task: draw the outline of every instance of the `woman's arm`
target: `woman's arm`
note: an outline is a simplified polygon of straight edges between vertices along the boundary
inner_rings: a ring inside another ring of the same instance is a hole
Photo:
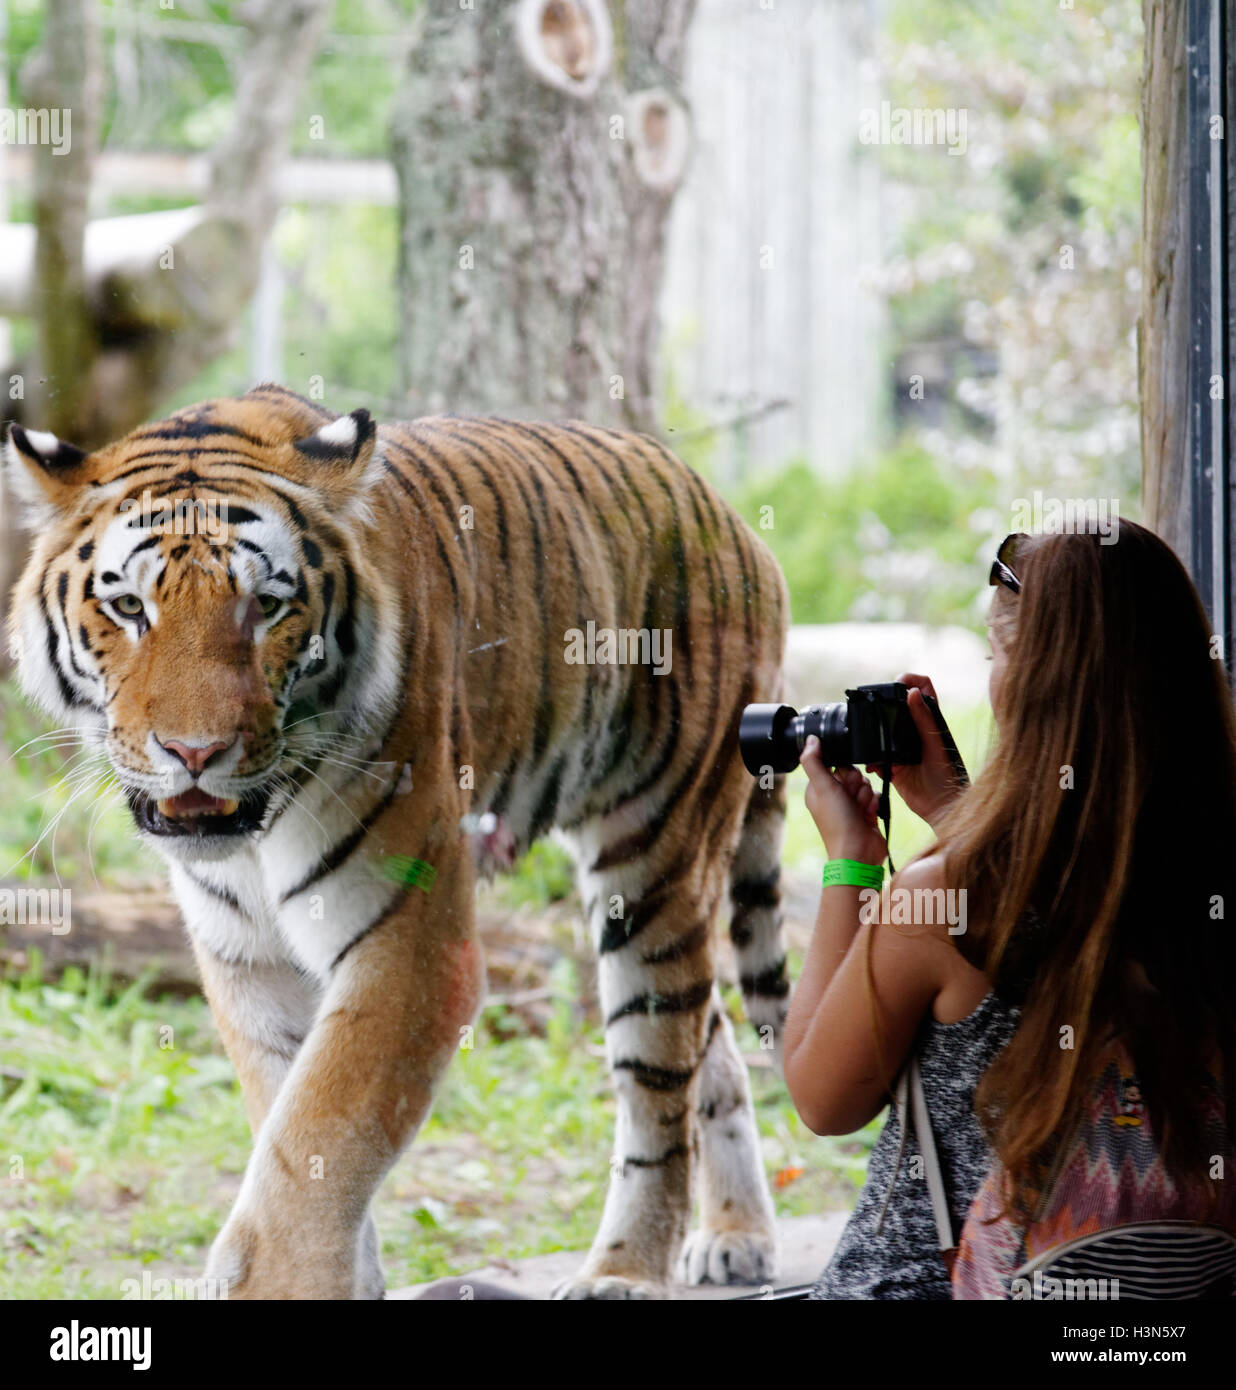
[[[801,1118],[816,1134],[848,1134],[866,1125],[887,1103],[892,1082],[907,1058],[917,1032],[946,979],[956,954],[947,937],[947,925],[901,925],[877,920],[860,924],[860,889],[834,886],[823,889],[816,925],[804,967],[792,995],[785,1033],[784,1068],[787,1085]],[[939,855],[910,864],[893,878],[889,902],[914,904],[916,890],[945,888]],[[869,947],[879,1025],[878,1046],[866,965]]]
[[[898,925],[880,923],[878,910],[870,923],[860,922],[860,888],[832,885],[823,889],[816,926],[803,970],[791,998],[783,1050],[786,1084],[803,1121],[816,1133],[846,1134],[866,1124],[885,1104],[891,1082],[907,1056],[920,1023],[941,989],[955,955],[945,926],[900,925],[903,914],[890,914]],[[831,856],[880,864],[887,848],[878,829],[874,791],[854,768],[832,772],[820,762],[818,740],[809,739],[801,761],[810,779],[806,800]],[[911,905],[933,901],[914,891],[945,887],[939,855],[915,862],[897,875],[891,887]],[[867,982],[867,954],[869,941],[874,992]]]

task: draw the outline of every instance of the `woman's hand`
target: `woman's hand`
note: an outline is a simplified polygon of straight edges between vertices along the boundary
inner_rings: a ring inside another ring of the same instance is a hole
[[[923,762],[913,765],[893,765],[892,783],[910,810],[932,825],[942,816],[961,788],[935,722],[923,699],[924,694],[936,698],[934,687],[929,677],[912,673],[905,673],[897,677],[898,682],[909,687],[907,707],[921,738],[923,749]],[[881,768],[868,763],[867,772],[882,772]]]
[[[830,858],[843,858],[881,865],[887,854],[887,844],[878,827],[878,798],[867,779],[856,768],[848,767],[831,771],[821,760],[819,739],[812,735],[807,740],[799,762],[809,777],[805,803],[821,834]]]

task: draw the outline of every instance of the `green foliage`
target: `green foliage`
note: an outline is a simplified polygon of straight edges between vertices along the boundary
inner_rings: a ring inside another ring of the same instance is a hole
[[[532,846],[519,862],[511,874],[502,876],[497,882],[498,892],[502,901],[511,908],[528,907],[541,907],[570,897],[574,887],[574,864],[567,851],[551,840],[542,840]]]
[[[975,599],[987,581],[977,553],[986,539],[987,509],[996,495],[994,480],[987,473],[946,472],[927,450],[908,438],[868,467],[841,479],[824,479],[799,460],[776,474],[747,483],[731,500],[772,550],[787,576],[794,622],[822,623],[879,618],[939,623],[963,621],[973,613]]]
[[[0,876],[85,882],[93,876],[113,881],[157,876],[151,856],[142,850],[114,778],[98,757],[78,752],[76,739],[52,733],[49,721],[32,710],[12,680],[0,682],[0,781],[6,793],[0,801]]]
[[[989,6],[973,0],[895,0],[884,19],[881,96],[894,107],[944,109],[966,120],[966,149],[960,158],[923,146],[891,145],[872,152],[899,210],[885,267],[894,384],[905,418],[924,417],[939,434],[934,449],[949,470],[964,456],[986,454],[1009,499],[1038,487],[1051,494],[1117,497],[1125,514],[1136,517],[1141,484],[1137,394],[1136,327],[1139,312],[1140,144],[1137,117],[1142,69],[1142,6],[1135,0],[1071,7],[1020,0]],[[923,401],[906,401],[906,376],[929,364]]]
[[[69,970],[55,986],[43,981],[37,958],[22,976],[0,985],[0,1126],[6,1170],[0,1193],[4,1240],[0,1245],[0,1298],[121,1297],[121,1279],[139,1277],[145,1265],[169,1260],[186,1273],[198,1271],[218,1222],[218,1172],[235,1176],[243,1169],[249,1139],[231,1067],[217,1050],[203,1000],[148,1000],[146,979],[115,991],[101,972]]]
[[[103,135],[105,147],[205,152],[225,133],[233,116],[238,66],[251,40],[240,0],[199,0],[170,7],[133,5],[101,0],[106,82]],[[313,62],[292,130],[292,153],[318,157],[385,156],[387,111],[400,76],[400,59],[420,0],[349,0],[336,6],[324,41]],[[21,95],[21,68],[40,41],[44,7],[40,0],[9,0],[8,78],[12,94]]]

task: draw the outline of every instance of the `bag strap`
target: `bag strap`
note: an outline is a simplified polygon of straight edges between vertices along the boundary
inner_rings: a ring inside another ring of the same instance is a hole
[[[900,1127],[900,1138],[892,1176],[876,1225],[876,1234],[880,1232],[903,1159],[911,1121],[917,1133],[941,1256],[950,1271],[956,1251],[949,1205],[936,1149],[917,1056],[913,1056],[897,1077],[894,1093]]]

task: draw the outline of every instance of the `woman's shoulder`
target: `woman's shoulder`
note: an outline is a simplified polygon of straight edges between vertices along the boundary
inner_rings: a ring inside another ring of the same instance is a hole
[[[984,974],[965,959],[958,947],[958,941],[969,929],[969,908],[966,891],[950,884],[944,851],[936,847],[906,865],[894,878],[890,890],[889,914],[892,924],[912,922],[923,951],[929,954],[938,985],[931,1011],[936,1024],[952,1025],[974,1014],[990,992],[990,983]]]
[[[893,876],[888,892],[889,902],[884,916],[896,926],[921,928],[923,936],[944,944],[955,945],[955,938],[965,933],[968,924],[967,893],[949,884],[943,850],[931,850],[907,864]]]

